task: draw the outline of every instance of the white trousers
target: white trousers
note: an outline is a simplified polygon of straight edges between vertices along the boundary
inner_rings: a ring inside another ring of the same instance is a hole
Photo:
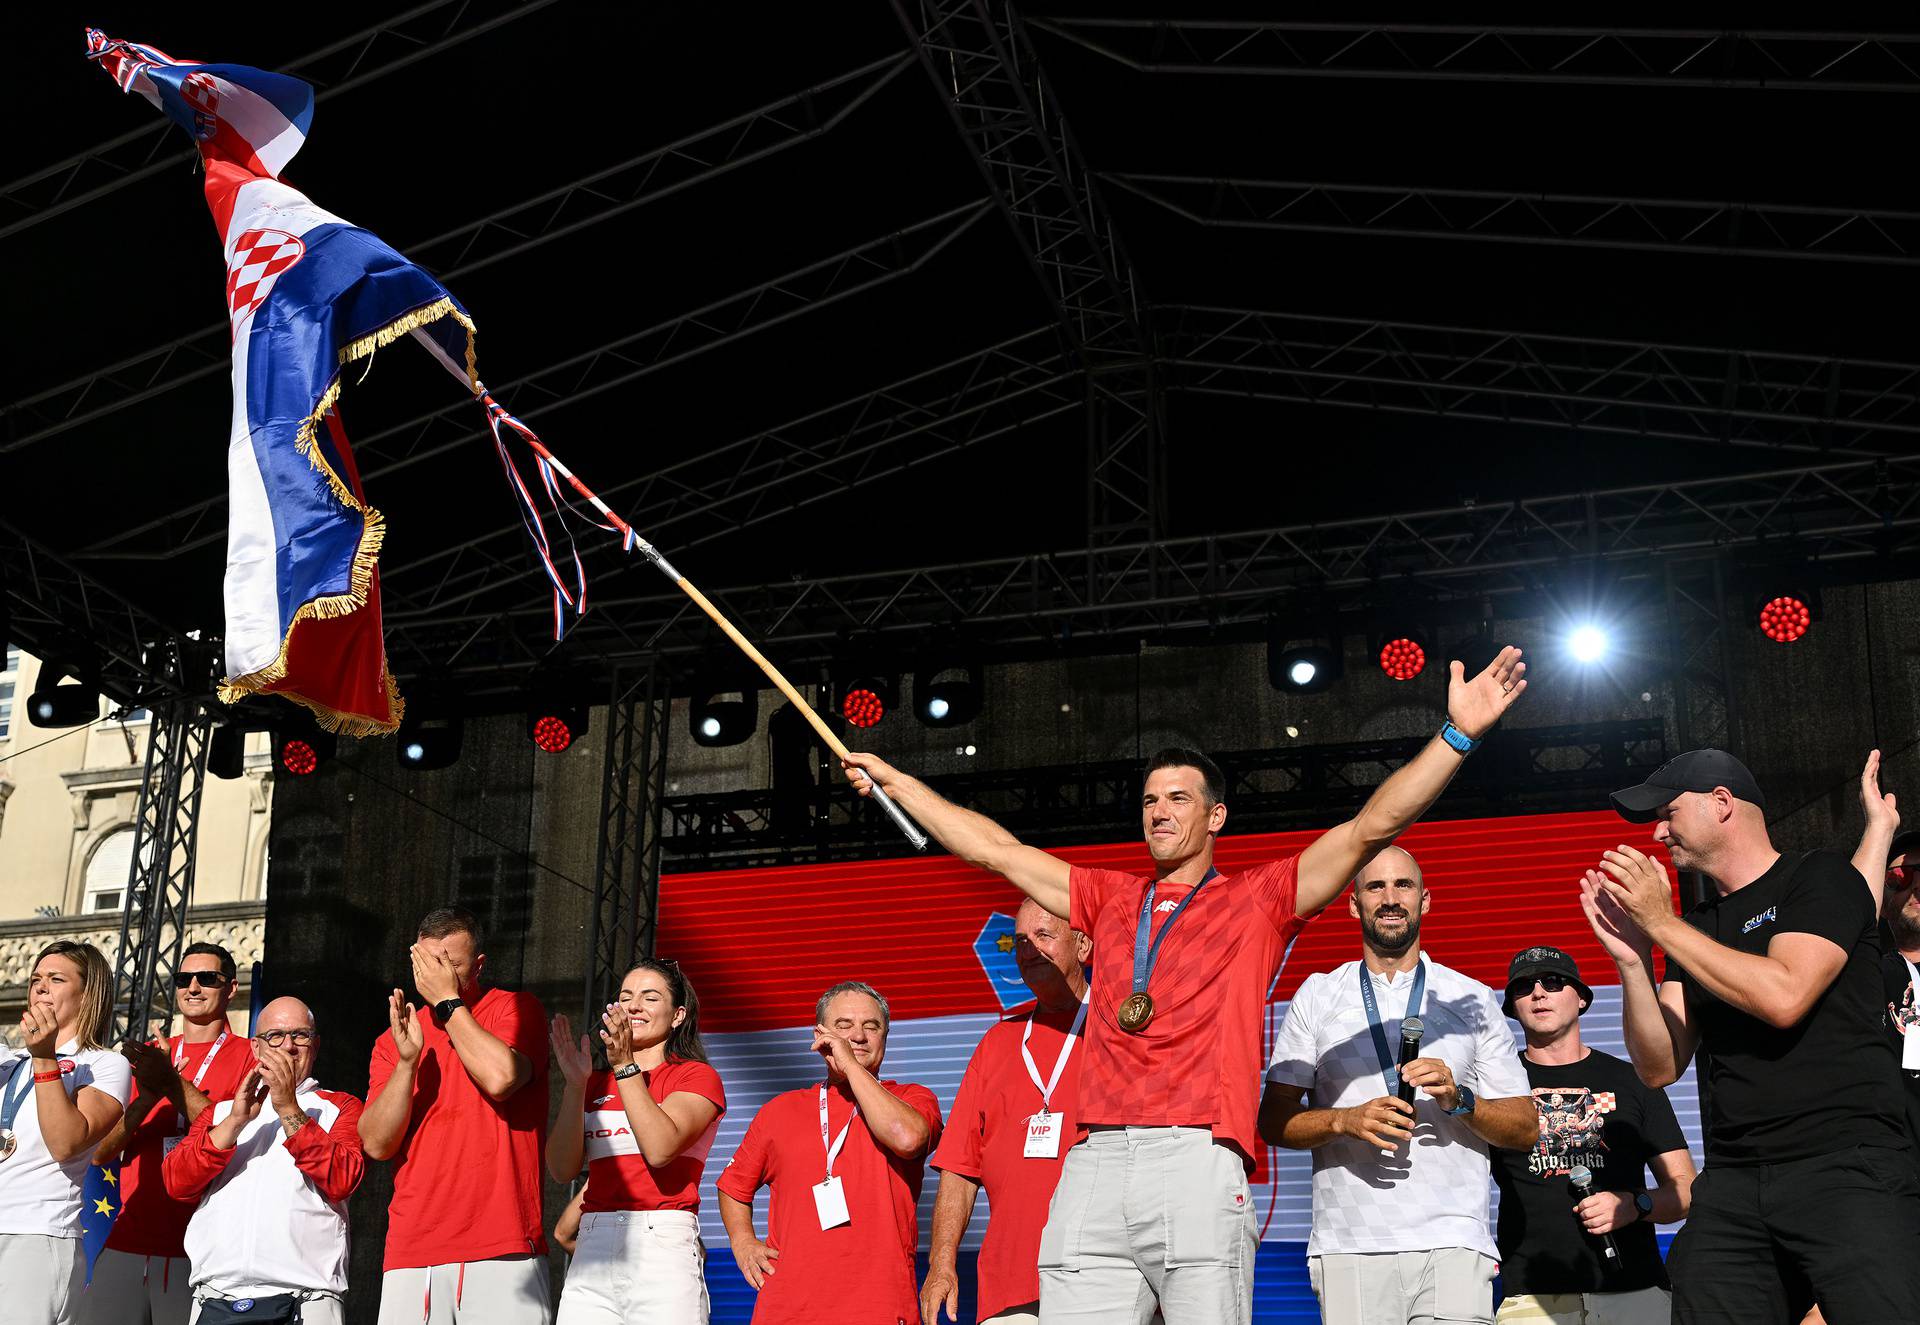
[[[556,1325],[706,1325],[710,1311],[704,1272],[704,1253],[696,1215],[689,1211],[593,1212],[583,1216],[577,1246],[560,1301]]]
[[[189,1325],[194,1303],[189,1281],[190,1267],[185,1256],[169,1258],[134,1254],[107,1248],[96,1259],[91,1280],[82,1291],[75,1314],[78,1325]]]
[[[84,1281],[85,1261],[80,1239],[33,1234],[0,1234],[0,1317],[10,1325],[71,1325]]]
[[[1671,1318],[1671,1294],[1659,1287],[1623,1292],[1518,1295],[1508,1297],[1502,1302],[1496,1317],[1496,1325],[1667,1325]]]
[[[551,1325],[551,1311],[547,1257],[530,1255],[444,1265],[389,1270],[383,1273],[378,1325]]]
[[[1397,1325],[1438,1325],[1443,1322],[1467,1325],[1490,1325],[1493,1319],[1492,1284],[1498,1268],[1494,1260],[1470,1249],[1454,1247],[1417,1252],[1320,1255],[1309,1258],[1309,1279],[1319,1300],[1324,1325],[1374,1325],[1378,1322],[1393,1322]]]

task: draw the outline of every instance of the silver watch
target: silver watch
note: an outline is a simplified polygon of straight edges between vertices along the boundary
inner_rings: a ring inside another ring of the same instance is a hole
[[[613,1076],[616,1081],[628,1079],[641,1074],[643,1070],[638,1063],[630,1063],[615,1070]]]

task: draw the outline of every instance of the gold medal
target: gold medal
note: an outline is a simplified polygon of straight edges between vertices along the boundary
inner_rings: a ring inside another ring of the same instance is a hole
[[[1136,992],[1129,995],[1120,1005],[1117,1015],[1118,1024],[1122,1030],[1136,1035],[1147,1026],[1153,1017],[1154,1003],[1151,995],[1145,992]]]

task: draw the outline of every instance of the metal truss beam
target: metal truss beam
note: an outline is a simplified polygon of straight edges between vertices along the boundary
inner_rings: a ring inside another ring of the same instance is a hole
[[[174,696],[212,695],[214,648],[197,646],[185,634],[104,585],[4,521],[0,521],[0,587],[6,596],[9,640],[44,658],[71,657],[76,649],[85,655],[80,660],[98,669],[94,678],[102,691],[124,707],[152,706]],[[185,667],[166,661],[170,650],[188,660]]]
[[[1750,551],[1871,572],[1890,557],[1920,554],[1920,455],[1491,502],[1130,545],[1107,550],[1097,581],[1084,574],[1093,550],[977,561],[708,591],[742,632],[792,665],[831,660],[850,632],[904,650],[961,620],[977,645],[1002,653],[1111,639],[1192,637],[1231,628],[1255,629],[1298,596],[1370,592],[1382,585],[1416,584],[1489,598],[1536,593],[1572,565],[1593,566],[1619,583],[1659,576],[1666,561],[1697,562]],[[680,593],[606,598],[573,628],[574,656],[696,655],[714,643],[710,626]],[[464,612],[408,623],[422,642],[440,633],[464,641],[484,622],[525,651],[550,627],[549,608],[529,598],[526,607],[502,612]],[[471,676],[515,665],[509,660],[475,658],[454,669]]]
[[[1076,352],[1090,371],[1106,381],[1089,417],[1088,509],[1090,541],[1096,546],[1162,533],[1165,497],[1160,487],[1163,414],[1151,365],[1154,334],[1133,272],[1097,186],[1019,17],[1005,0],[996,8],[984,0],[894,0],[894,8],[970,155],[986,179]],[[1108,405],[1117,407],[1118,418],[1105,418]]]
[[[1489,241],[1501,243],[1891,264],[1920,264],[1920,213],[1876,209],[1289,181],[1115,172],[1100,178],[1198,225],[1225,228]]]
[[[1889,92],[1920,92],[1920,34],[1440,24],[1061,17],[1029,20],[1032,26],[1141,72],[1593,84],[1628,86],[1761,88]]]
[[[408,67],[424,59],[547,7],[555,0],[434,0],[303,56],[279,70],[314,84],[318,102]],[[111,138],[84,152],[23,176],[0,188],[0,240],[171,168],[182,167],[198,158],[193,150],[167,151],[175,139],[173,126],[163,119]]]
[[[581,1027],[597,1025],[598,1011],[616,996],[619,982],[638,957],[652,955],[658,895],[663,803],[671,709],[664,680],[657,667],[646,665],[634,670],[615,671],[607,714],[599,832],[594,889],[590,903],[588,937],[588,970],[584,990]]]
[[[903,53],[886,58],[661,146],[408,246],[411,260],[451,281],[679,193],[819,137],[836,128],[913,62]],[[0,420],[12,435],[0,447],[0,453],[19,450],[151,400],[189,383],[230,371],[230,328],[224,319],[168,343],[128,357],[0,407]]]
[[[1500,730],[1439,804],[1437,817],[1582,808],[1598,796],[1657,768],[1668,756],[1659,719],[1639,719],[1558,727]],[[773,792],[757,790],[672,798],[666,802],[666,849],[679,869],[748,866],[898,854],[897,835],[867,801],[837,780],[826,794],[826,831],[803,841],[773,827]],[[1325,823],[1345,809],[1358,807],[1386,776],[1419,753],[1427,738],[1237,751],[1219,755],[1236,826],[1261,832]],[[1129,760],[931,778],[932,786],[956,803],[986,814],[1027,840],[1053,845],[1122,838],[1138,831],[1140,764]]]
[[[777,326],[803,314],[850,299],[920,270],[989,213],[985,200],[961,206],[554,363],[520,379],[494,385],[492,390],[524,419],[537,420],[545,411],[628,385],[662,369]],[[457,395],[446,404],[353,440],[355,456],[369,486],[397,471],[479,443],[486,435],[471,399]],[[147,560],[216,543],[226,536],[216,519],[227,503],[224,492],[114,534],[84,550],[83,556],[129,555]],[[148,545],[132,551],[136,538]]]
[[[146,763],[135,812],[132,856],[114,968],[115,1042],[166,1034],[174,1012],[173,972],[178,968],[193,890],[198,824],[212,716],[196,698],[174,698],[151,706]]]
[[[1160,310],[1171,389],[1314,404],[1545,425],[1577,430],[1818,453],[1882,454],[1920,431],[1920,366],[1874,361],[1205,307]]]
[[[680,552],[1081,407],[1080,374],[1049,329],[1043,327],[782,425],[718,446],[705,448],[647,476],[606,486],[600,493],[648,537]],[[528,586],[524,531],[512,527],[452,546],[383,572],[387,580],[411,591],[416,615],[430,615],[501,591],[520,596]],[[598,561],[611,554],[609,544],[586,552]],[[405,610],[388,615],[390,623],[405,626]],[[438,577],[427,587],[423,573],[436,568]]]

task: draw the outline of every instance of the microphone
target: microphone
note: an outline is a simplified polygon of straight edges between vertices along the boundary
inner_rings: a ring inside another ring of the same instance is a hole
[[[1569,1185],[1576,1202],[1583,1201],[1592,1194],[1592,1174],[1586,1166],[1576,1164],[1569,1170]],[[1617,1269],[1621,1263],[1615,1240],[1611,1231],[1600,1235],[1603,1244],[1605,1267],[1610,1270]]]
[[[1418,1057],[1424,1030],[1422,1021],[1416,1016],[1408,1016],[1402,1021],[1399,1055],[1397,1068],[1400,1073]],[[1411,1106],[1414,1102],[1415,1087],[1401,1075],[1399,1079],[1398,1098]]]

